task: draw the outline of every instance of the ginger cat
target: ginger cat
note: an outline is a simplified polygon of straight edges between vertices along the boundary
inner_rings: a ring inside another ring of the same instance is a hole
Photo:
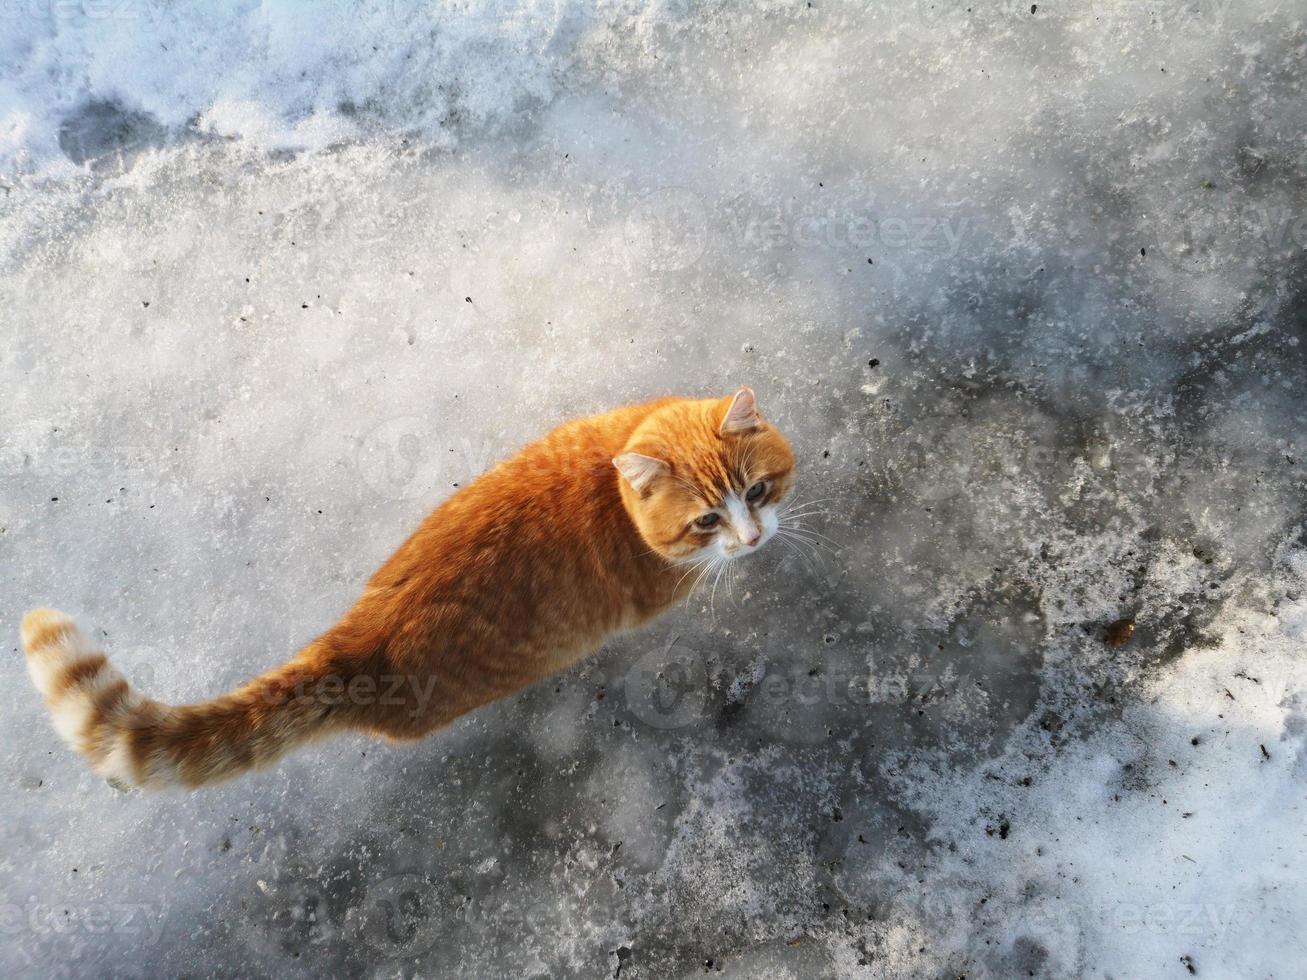
[[[778,531],[782,503],[792,488],[794,460],[786,439],[758,415],[753,392],[745,387],[731,397],[702,400],[668,398],[565,424],[442,502],[370,580],[360,598],[338,623],[287,662],[230,693],[197,705],[171,707],[139,695],[64,613],[42,608],[25,615],[21,628],[30,676],[47,701],[56,731],[102,775],[119,784],[196,787],[270,764],[299,744],[337,732],[356,729],[397,740],[417,739],[480,706],[514,692],[596,650],[608,634],[643,624],[684,597],[701,575],[760,548]]]

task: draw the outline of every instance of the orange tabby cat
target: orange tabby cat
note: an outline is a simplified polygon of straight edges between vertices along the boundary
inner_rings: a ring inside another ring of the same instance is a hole
[[[26,614],[21,627],[30,675],[50,708],[55,728],[99,773],[117,782],[153,787],[198,786],[271,763],[295,746],[333,732],[360,730],[395,739],[417,739],[475,708],[522,688],[594,651],[608,634],[643,623],[685,596],[701,574],[760,548],[779,528],[779,504],[792,487],[793,456],[785,438],[759,416],[750,388],[720,400],[664,399],[565,424],[461,490],[438,507],[369,581],[362,596],[338,623],[288,662],[213,701],[178,708],[138,695],[65,614],[42,608]]]

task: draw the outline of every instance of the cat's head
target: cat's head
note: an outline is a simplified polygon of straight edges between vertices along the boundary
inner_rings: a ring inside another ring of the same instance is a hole
[[[779,506],[793,488],[794,457],[786,439],[759,415],[753,391],[746,387],[721,399],[679,400],[659,407],[634,431],[623,452],[612,461],[620,473],[623,501],[647,544],[666,559],[677,562],[741,557],[757,550],[776,534],[779,523]]]

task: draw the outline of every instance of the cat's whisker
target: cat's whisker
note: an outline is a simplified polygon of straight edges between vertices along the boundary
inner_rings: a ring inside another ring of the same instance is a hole
[[[703,561],[695,563],[686,574],[688,575],[693,574],[694,578],[690,580],[690,588],[686,591],[688,595],[693,595],[694,589],[698,588],[699,583],[712,567],[712,558],[704,558]]]
[[[780,526],[794,532],[807,535],[825,542],[830,546],[837,549],[840,547],[839,542],[820,532],[799,523],[791,522],[783,522]]]
[[[715,595],[718,585],[721,584],[725,586],[724,597],[724,604],[731,605],[734,601],[734,581],[739,572],[739,562],[729,558],[723,558],[713,590],[715,599]]]
[[[777,515],[778,522],[782,524],[790,524],[820,518],[829,518],[830,515],[813,512],[802,512],[793,514],[785,513]]]
[[[792,493],[785,505],[785,509],[801,506],[809,506],[833,502],[838,498],[833,497],[806,499],[797,493]]]
[[[783,510],[778,515],[781,519],[790,518],[807,517],[813,515],[829,516],[830,512],[823,508],[805,505],[802,507]]]
[[[801,492],[793,491],[787,501],[787,506],[791,506],[827,503],[835,501],[837,498],[833,496],[822,498],[805,498]]]
[[[811,526],[808,524],[815,516],[807,513],[803,515],[784,515],[778,518],[778,525],[802,528]]]
[[[708,604],[708,610],[711,623],[716,623],[715,602],[716,587],[721,576],[726,560],[721,556],[715,555],[710,557],[704,572],[696,581],[694,589],[698,589],[701,584],[709,589]],[[706,586],[709,576],[712,580],[711,587]]]
[[[738,561],[730,561],[727,565],[725,579],[727,590],[726,602],[734,606],[736,599],[735,587],[740,573],[740,565]]]
[[[807,502],[802,502],[794,501],[781,508],[779,512],[782,516],[791,515],[797,513],[818,512],[827,513],[826,505],[822,502],[817,501]]]
[[[689,561],[687,570],[681,575],[673,589],[673,592],[677,591],[686,578],[697,571],[700,571],[712,561],[712,555],[708,557]],[[696,578],[687,593],[687,597],[693,593],[694,589],[698,583],[698,579]]]
[[[710,595],[710,612],[715,611],[715,598],[718,586],[724,572],[729,565],[725,562],[719,562],[716,573],[714,577]]]
[[[790,542],[785,542],[792,552],[793,557],[806,573],[816,575],[817,569],[811,558],[799,548]]]
[[[715,556],[710,556],[702,562],[702,569],[699,574],[695,579],[689,590],[689,595],[693,595],[706,580],[708,575],[711,573],[717,560]]]
[[[703,494],[701,489],[683,477],[673,476],[671,479],[676,483],[684,488],[695,498],[702,498]]]
[[[786,528],[786,531],[807,541],[815,547],[820,547],[834,554],[839,552],[839,545],[822,534],[803,528]]]
[[[791,550],[802,565],[810,572],[815,574],[816,570],[808,555],[801,551],[798,546],[785,535],[781,534],[779,539]]]
[[[821,543],[788,532],[783,535],[783,539],[788,541],[806,555],[815,565],[828,555],[833,558],[837,555],[829,548],[823,548]]]
[[[809,545],[816,546],[820,543],[819,539],[813,537],[803,529],[781,524],[777,529],[777,533],[793,540],[797,540]]]
[[[792,529],[783,529],[785,536],[811,549],[814,557],[819,551],[834,557],[840,553],[837,548],[827,542],[814,538],[805,536],[804,532],[796,531]]]

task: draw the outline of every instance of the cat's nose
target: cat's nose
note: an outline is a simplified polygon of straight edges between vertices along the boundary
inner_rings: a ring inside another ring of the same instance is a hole
[[[742,540],[746,547],[751,547],[756,546],[761,537],[761,532],[759,529],[755,528],[748,537],[742,536]]]

